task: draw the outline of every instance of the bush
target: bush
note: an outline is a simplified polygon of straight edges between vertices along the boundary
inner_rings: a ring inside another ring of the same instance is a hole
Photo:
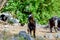
[[[16,18],[20,20],[20,23],[27,23],[28,13],[24,13],[24,11],[32,12],[32,14],[33,14],[35,19],[36,19],[38,23],[43,24],[47,24],[48,23],[48,19],[52,18],[51,17],[56,15],[59,16],[60,12],[60,4],[59,6],[60,1],[58,0],[28,0],[30,1],[24,0],[8,0],[8,2],[7,2],[5,7],[1,10],[1,12],[5,12],[8,11],[13,12],[13,16],[14,14]]]

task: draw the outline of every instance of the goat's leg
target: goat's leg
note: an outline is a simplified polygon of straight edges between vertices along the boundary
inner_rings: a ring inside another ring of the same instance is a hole
[[[50,32],[52,32],[52,27],[50,27]]]
[[[34,39],[36,37],[35,32],[35,28],[33,31]]]
[[[57,32],[57,28],[58,22],[57,23],[58,20],[53,21],[55,22],[55,24],[54,28],[55,32]]]
[[[32,30],[30,28],[30,36],[32,34]]]
[[[30,30],[31,29],[27,29],[29,35]]]
[[[55,32],[57,32],[57,27],[54,27]]]

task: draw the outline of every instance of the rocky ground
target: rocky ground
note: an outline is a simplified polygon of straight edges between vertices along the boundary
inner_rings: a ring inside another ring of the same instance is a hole
[[[25,24],[24,26],[21,26],[20,24],[8,24],[7,22],[0,21],[0,40],[3,40],[4,39],[5,40],[5,35],[8,35],[6,36],[7,40],[17,40],[16,38],[15,39],[13,35],[19,34],[20,31],[25,31],[27,33],[27,24]],[[50,33],[49,28],[46,29],[42,26],[41,25],[38,25],[36,26],[36,38],[34,38],[34,40],[60,40],[60,32],[59,31],[56,33],[53,28],[53,33]],[[10,37],[10,38],[9,37]],[[33,37],[32,38],[33,38]],[[33,40],[33,39],[32,40]]]

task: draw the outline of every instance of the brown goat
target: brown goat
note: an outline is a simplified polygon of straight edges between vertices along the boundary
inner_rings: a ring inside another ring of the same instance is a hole
[[[28,27],[28,34],[30,31],[30,35],[32,32],[33,30],[33,34],[35,38],[35,32],[36,28],[35,19],[34,21],[32,14],[30,17],[29,15],[28,22],[29,20]]]

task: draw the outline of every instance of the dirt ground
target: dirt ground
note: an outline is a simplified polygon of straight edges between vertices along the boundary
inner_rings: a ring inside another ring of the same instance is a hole
[[[27,33],[27,25],[22,26],[21,27],[19,23],[19,25],[14,25],[16,24],[13,25],[0,22],[0,32],[5,31],[6,31],[9,36],[9,34],[12,35],[17,34],[21,31],[26,31]],[[47,34],[45,33],[50,33],[49,29],[40,28],[36,28],[36,36],[44,35],[43,36]],[[51,34],[55,35],[56,33],[54,30],[52,34],[51,32]],[[53,39],[55,40],[55,38]]]

